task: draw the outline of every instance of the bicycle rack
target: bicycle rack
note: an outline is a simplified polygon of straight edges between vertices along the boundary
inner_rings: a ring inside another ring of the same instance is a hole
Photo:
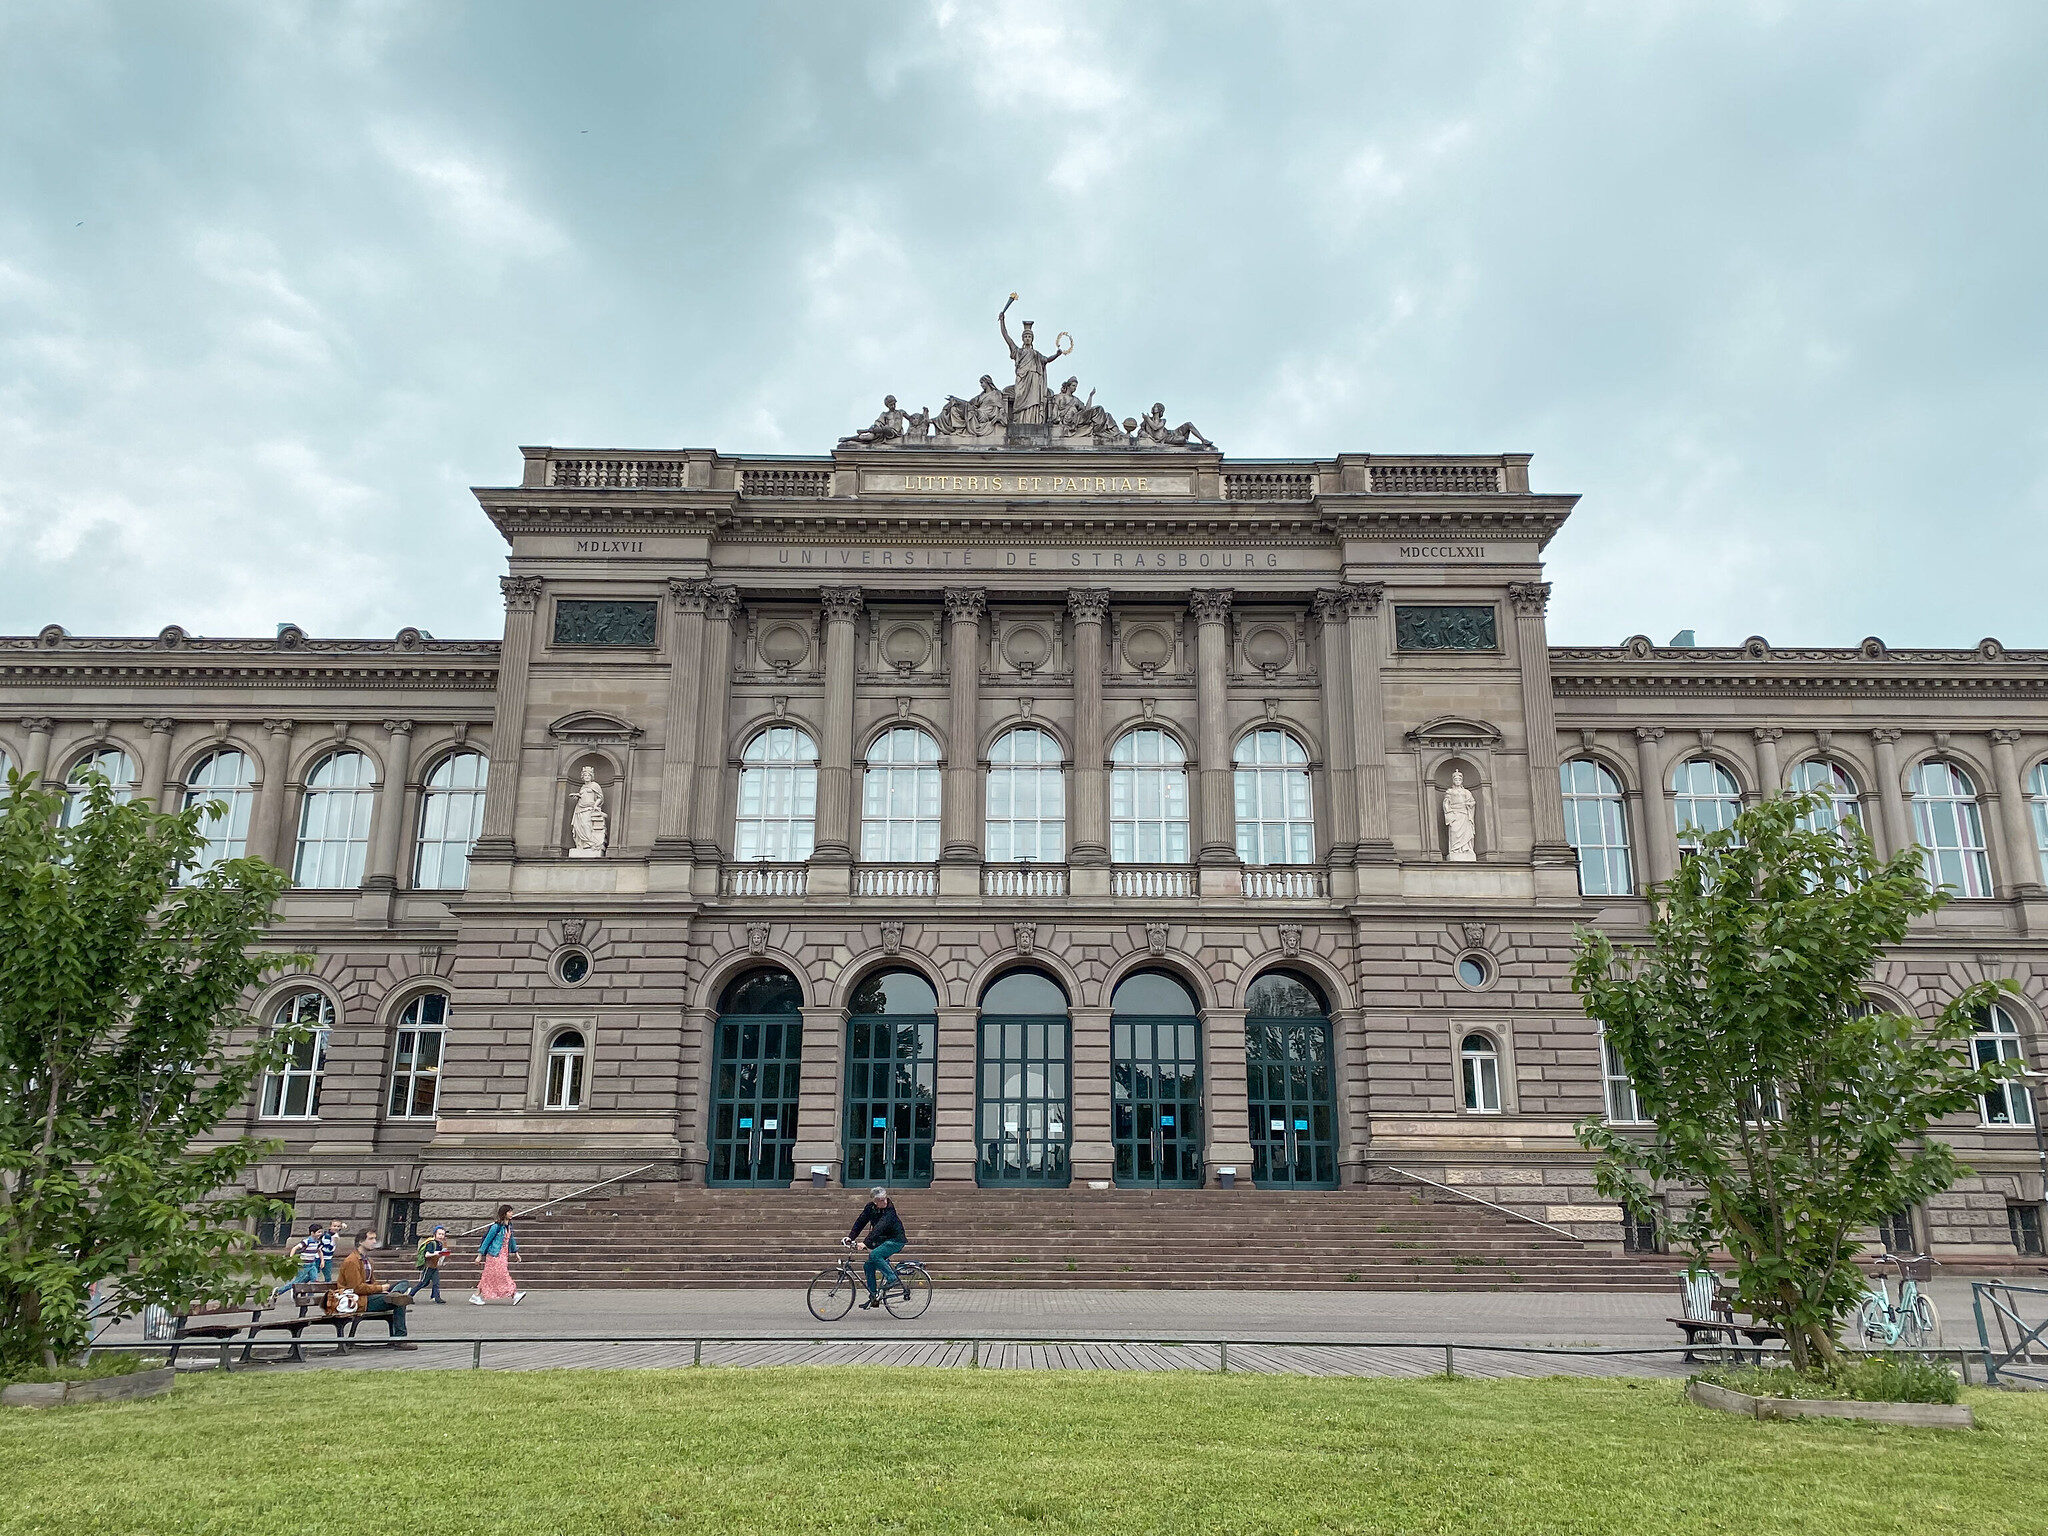
[[[1973,1305],[1987,1385],[2048,1387],[2048,1305],[2044,1305],[2041,1320],[2030,1324],[2021,1314],[2022,1297],[2048,1298],[2048,1288],[2013,1285],[2004,1281],[1972,1282]],[[1995,1322],[1999,1346],[1994,1350],[1991,1335]]]

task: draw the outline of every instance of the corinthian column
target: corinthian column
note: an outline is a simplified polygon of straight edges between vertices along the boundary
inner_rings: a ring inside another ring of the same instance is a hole
[[[506,623],[499,664],[484,814],[479,838],[471,854],[471,863],[509,860],[513,855],[530,666],[537,610],[542,591],[542,579],[535,576],[507,576],[500,583],[506,605]]]
[[[252,810],[252,820],[247,846],[249,856],[289,869],[293,861],[281,845],[291,764],[292,742],[295,722],[283,719],[267,719],[262,723],[268,738],[261,751],[260,777]]]
[[[1879,783],[1875,787],[1879,805],[1880,819],[1888,846],[1884,851],[1887,856],[1893,856],[1914,845],[1895,748],[1903,733],[1896,729],[1879,729],[1871,732]]]
[[[1565,839],[1553,690],[1549,666],[1545,615],[1551,590],[1549,583],[1512,583],[1507,590],[1516,615],[1517,655],[1530,779],[1534,860],[1540,863],[1576,865],[1576,856]]]
[[[1328,806],[1330,837],[1327,860],[1332,866],[1349,865],[1355,860],[1358,829],[1347,618],[1349,601],[1342,589],[1324,588],[1314,594],[1314,610],[1320,622],[1321,697],[1326,755],[1325,799]]]
[[[1641,788],[1641,813],[1639,818],[1645,868],[1644,889],[1671,878],[1677,867],[1676,835],[1672,812],[1666,797],[1661,742],[1666,732],[1662,727],[1637,727],[1635,733],[1638,743],[1638,776]]]
[[[855,662],[855,623],[864,606],[860,588],[850,586],[821,588],[821,604],[825,618],[823,734],[820,751],[817,827],[813,861],[820,864],[850,865],[851,861],[850,831]]]
[[[1349,642],[1351,708],[1359,839],[1355,860],[1358,865],[1393,863],[1395,856],[1389,830],[1381,667],[1381,616],[1385,587],[1379,583],[1346,583],[1348,611],[1346,629]]]
[[[2008,894],[2037,894],[2043,885],[2043,858],[2031,823],[2029,798],[2022,783],[2015,748],[2023,733],[2015,729],[1999,729],[1991,731],[1993,767],[2005,835]]]
[[[398,885],[397,870],[404,834],[404,808],[409,775],[414,721],[397,719],[382,722],[390,740],[383,779],[378,790],[369,860],[363,883],[365,889],[391,891]]]
[[[1074,795],[1068,818],[1069,863],[1082,867],[1107,865],[1102,673],[1103,669],[1103,624],[1109,604],[1109,592],[1101,589],[1069,589],[1066,602],[1074,625]]]
[[[1782,793],[1785,787],[1781,778],[1781,766],[1777,744],[1784,734],[1781,727],[1758,727],[1752,732],[1756,743],[1759,786],[1759,798],[1769,798]]]
[[[166,809],[161,803],[167,775],[175,722],[167,718],[155,718],[142,721],[149,734],[142,770],[139,798],[149,801],[159,809]]]
[[[653,857],[666,860],[688,860],[694,855],[689,833],[698,745],[698,713],[704,684],[703,653],[708,580],[679,578],[668,581],[667,594],[672,608],[665,658],[669,671],[664,724],[661,795]]]
[[[1197,621],[1197,693],[1200,766],[1200,846],[1197,862],[1211,867],[1236,864],[1231,792],[1227,708],[1228,619],[1233,593],[1225,588],[1193,591],[1189,603]]]
[[[701,674],[691,829],[696,860],[708,864],[719,860],[725,770],[730,748],[727,738],[730,693],[732,622],[741,607],[736,586],[714,583],[706,587]]]
[[[21,771],[24,777],[32,774],[39,776],[47,773],[49,756],[54,720],[50,717],[29,717],[22,720],[22,727],[28,736],[28,749]]]
[[[948,745],[942,804],[942,860],[948,864],[979,865],[982,855],[978,759],[980,638],[987,593],[979,588],[946,588],[944,593],[949,677]]]

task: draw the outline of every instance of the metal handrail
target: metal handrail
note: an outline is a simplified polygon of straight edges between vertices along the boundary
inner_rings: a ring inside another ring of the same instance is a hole
[[[1377,1166],[1402,1177],[1407,1178],[1521,1221],[1535,1225],[1579,1243],[1589,1241],[1559,1226],[1497,1204],[1453,1187],[1386,1163],[1369,1163],[1369,1166]]]
[[[2048,1385],[2048,1317],[2031,1325],[2020,1315],[2013,1298],[2020,1295],[2048,1296],[2048,1288],[2012,1285],[2002,1281],[1972,1281],[1973,1308],[1987,1385],[1998,1386],[2001,1375],[2029,1384]],[[1993,1351],[1985,1307],[1988,1299],[1997,1325],[2000,1349]],[[2022,1362],[2030,1369],[2024,1372],[2014,1369],[2015,1362]]]
[[[624,1173],[575,1190],[522,1211],[514,1210],[513,1219],[522,1219],[555,1204],[578,1198],[600,1188],[634,1178],[652,1169],[666,1166],[665,1162],[652,1162]],[[465,1237],[485,1231],[496,1222],[487,1222],[453,1233],[457,1237]]]

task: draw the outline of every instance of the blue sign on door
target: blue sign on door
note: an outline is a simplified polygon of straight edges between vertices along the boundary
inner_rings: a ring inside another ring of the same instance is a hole
[[[886,1128],[887,1122],[886,1117],[878,1116],[873,1118],[873,1126],[876,1128]]]
[[[1175,1117],[1171,1115],[1165,1115],[1161,1117],[1161,1122],[1163,1126],[1171,1126],[1175,1124]]]
[[[1294,1128],[1298,1131],[1305,1131],[1309,1128],[1308,1123],[1305,1119],[1299,1119],[1294,1122]]]
[[[748,1129],[752,1127],[753,1121],[751,1117],[742,1117],[739,1121],[739,1127],[742,1129]]]

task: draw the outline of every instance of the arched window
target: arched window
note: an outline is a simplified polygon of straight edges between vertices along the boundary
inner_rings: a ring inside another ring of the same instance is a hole
[[[1070,1035],[1066,996],[1057,983],[1039,971],[1017,970],[1005,973],[986,988],[981,999],[978,1127],[980,1148],[977,1177],[982,1185],[1065,1185],[1069,1180]]]
[[[802,1050],[803,989],[795,976],[780,966],[760,966],[741,973],[724,985],[719,998],[715,1035],[707,1182],[716,1185],[788,1186],[793,1178]]]
[[[1648,1118],[1644,1113],[1633,1083],[1615,1047],[1603,1036],[1601,1043],[1607,1119],[1611,1124],[1644,1124]]]
[[[11,758],[4,748],[0,746],[0,796],[4,796],[12,792],[8,790],[7,782],[9,774],[13,771],[14,766]]]
[[[2028,779],[2028,792],[2032,821],[2043,883],[2048,883],[2048,761],[2035,766]]]
[[[938,861],[940,847],[941,775],[937,742],[926,732],[913,726],[898,726],[881,733],[869,747],[864,777],[861,860],[872,863],[930,863]]]
[[[227,860],[245,857],[249,824],[254,798],[254,773],[250,758],[240,750],[224,749],[209,754],[194,765],[185,778],[184,809],[218,803],[226,809],[203,818],[199,829],[207,840],[196,861],[196,871],[210,868]]]
[[[1583,895],[1614,896],[1630,894],[1634,888],[1622,786],[1611,771],[1594,759],[1580,758],[1562,763],[1560,774],[1567,842],[1578,852],[1580,889]]]
[[[990,749],[985,830],[985,856],[990,863],[1031,862],[1057,865],[1065,860],[1064,784],[1061,745],[1047,732],[1030,727],[1005,732]]]
[[[329,1036],[335,1017],[332,1001],[321,991],[305,989],[285,995],[272,1014],[274,1027],[306,1030],[280,1067],[265,1075],[260,1114],[267,1119],[317,1119]]]
[[[413,882],[415,889],[466,889],[469,851],[480,834],[489,762],[481,752],[461,751],[443,758],[426,780],[421,797]]]
[[[922,1186],[930,1183],[935,1132],[937,996],[927,978],[907,968],[873,972],[858,983],[848,999],[848,1056],[845,1122],[845,1183],[856,1186],[879,1183]]]
[[[323,756],[307,776],[294,869],[294,882],[303,887],[337,889],[358,886],[362,880],[376,793],[376,770],[366,755],[345,749]]]
[[[1960,897],[1984,897],[1992,894],[1982,821],[1973,781],[1960,767],[1940,759],[1920,763],[1912,778],[1913,803],[1917,835],[1930,884],[1951,886]]]
[[[400,1016],[394,1042],[394,1058],[386,1112],[393,1118],[434,1118],[438,1109],[438,1091],[448,1007],[446,994],[427,991],[408,1003]]]
[[[1790,776],[1789,787],[1795,794],[1823,793],[1828,796],[1827,802],[1815,812],[1801,818],[1801,825],[1810,830],[1829,830],[1862,825],[1860,792],[1853,776],[1839,764],[1821,759],[1810,759],[1795,766]]]
[[[91,778],[96,775],[105,778],[110,785],[115,803],[126,803],[135,794],[137,774],[133,760],[124,752],[115,748],[98,748],[82,756],[69,771],[66,783],[67,795],[60,818],[62,826],[76,826],[84,815],[88,804]]]
[[[1986,1066],[2004,1062],[2026,1062],[2025,1052],[2018,1027],[2011,1014],[2001,1006],[1995,1004],[1977,1014],[1977,1029],[1972,1043],[1976,1065]],[[2008,1080],[1997,1084],[1981,1096],[1982,1123],[1988,1126],[2028,1127],[2034,1123],[2033,1107],[2027,1086],[2023,1082]]]
[[[742,753],[734,858],[739,861],[799,862],[810,858],[814,844],[817,788],[818,749],[806,732],[792,726],[773,726],[754,735]]]
[[[1464,1109],[1476,1113],[1500,1113],[1501,1107],[1498,1049],[1488,1035],[1472,1032],[1462,1039],[1460,1054]]]
[[[1696,828],[1701,835],[1731,828],[1741,808],[1739,787],[1731,774],[1719,764],[1707,758],[1696,758],[1678,765],[1673,776],[1675,826],[1680,833],[1679,844],[1682,850],[1696,851],[1700,845],[1696,837],[1686,835],[1689,828]]]
[[[549,1043],[544,1108],[551,1110],[580,1110],[583,1106],[585,1089],[586,1047],[583,1033],[574,1029],[558,1032]]]
[[[1111,751],[1111,858],[1114,863],[1183,864],[1189,861],[1188,794],[1185,751],[1175,737],[1157,728],[1138,728],[1120,736]]]
[[[1241,738],[1234,752],[1237,851],[1241,861],[1248,865],[1308,864],[1315,861],[1315,844],[1308,751],[1291,733],[1276,729],[1259,729]]]

